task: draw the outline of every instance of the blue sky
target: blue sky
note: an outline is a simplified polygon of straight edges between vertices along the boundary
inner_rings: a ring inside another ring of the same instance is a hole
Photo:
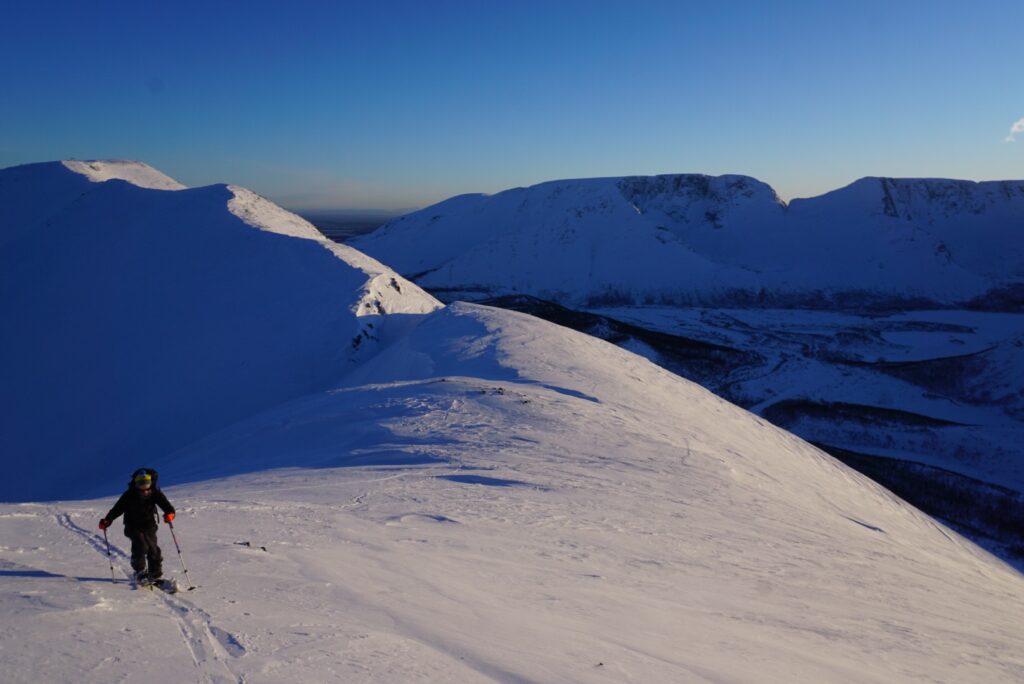
[[[687,172],[748,174],[770,184],[786,199],[820,194],[867,175],[993,179],[1024,179],[1024,131],[1011,136],[1011,129],[1024,115],[1024,2],[921,1],[792,2],[452,1],[83,3],[9,3],[0,22],[0,167],[55,159],[130,158],[146,162],[189,186],[228,181],[251,188],[290,208],[412,208],[465,192],[488,192],[560,178]]]

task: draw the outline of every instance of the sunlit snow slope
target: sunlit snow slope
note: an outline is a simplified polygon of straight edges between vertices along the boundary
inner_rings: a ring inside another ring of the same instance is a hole
[[[875,485],[796,438],[626,351],[593,338],[516,313],[457,303],[430,315],[404,338],[348,375],[335,387],[255,416],[177,453],[164,464],[162,476],[179,511],[176,528],[196,591],[170,597],[136,592],[110,581],[104,544],[94,525],[113,499],[0,506],[0,607],[4,673],[7,681],[121,682],[145,673],[149,681],[542,682],[1019,682],[1024,676],[1024,578]],[[115,576],[124,577],[126,543],[114,533]],[[166,565],[185,582],[164,526]]]
[[[5,457],[5,476],[0,482],[0,500],[55,499],[92,484],[106,492],[104,468],[159,460],[173,450],[249,414],[325,387],[439,303],[371,258],[324,239],[311,225],[248,190],[225,185],[186,189],[146,165],[135,162],[56,162],[0,169],[0,387],[0,451]]]

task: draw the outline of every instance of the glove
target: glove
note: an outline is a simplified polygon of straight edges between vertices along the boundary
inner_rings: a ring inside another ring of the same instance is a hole
[[[110,521],[105,518],[104,518],[100,520],[99,525],[99,529],[104,530],[108,528],[111,524],[111,521]]]
[[[173,512],[169,512],[164,514],[164,521],[169,524],[173,521],[175,517],[175,513]]]

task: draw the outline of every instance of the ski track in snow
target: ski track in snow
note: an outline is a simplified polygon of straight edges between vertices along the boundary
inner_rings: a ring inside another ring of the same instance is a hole
[[[199,681],[214,684],[229,682],[244,684],[246,678],[234,674],[228,663],[229,659],[244,655],[245,649],[232,634],[213,625],[211,616],[187,600],[155,588],[150,592],[167,607],[169,614],[175,621],[185,647],[200,676]],[[95,534],[76,524],[67,511],[54,514],[57,524],[82,539],[98,553],[106,555],[106,544]],[[126,564],[130,558],[128,553],[111,543],[111,555],[118,558],[117,565],[123,574],[127,583],[131,583],[132,571]]]

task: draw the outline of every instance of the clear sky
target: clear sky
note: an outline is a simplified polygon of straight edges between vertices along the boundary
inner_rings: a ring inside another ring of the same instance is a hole
[[[465,192],[488,192],[560,178],[687,172],[749,174],[772,185],[784,199],[816,195],[868,175],[994,179],[1024,179],[1024,1],[885,0],[766,2],[447,0],[124,2],[8,2],[0,18],[0,167],[56,159],[128,158],[142,160],[189,186],[228,182],[248,187],[289,208],[413,208]]]

